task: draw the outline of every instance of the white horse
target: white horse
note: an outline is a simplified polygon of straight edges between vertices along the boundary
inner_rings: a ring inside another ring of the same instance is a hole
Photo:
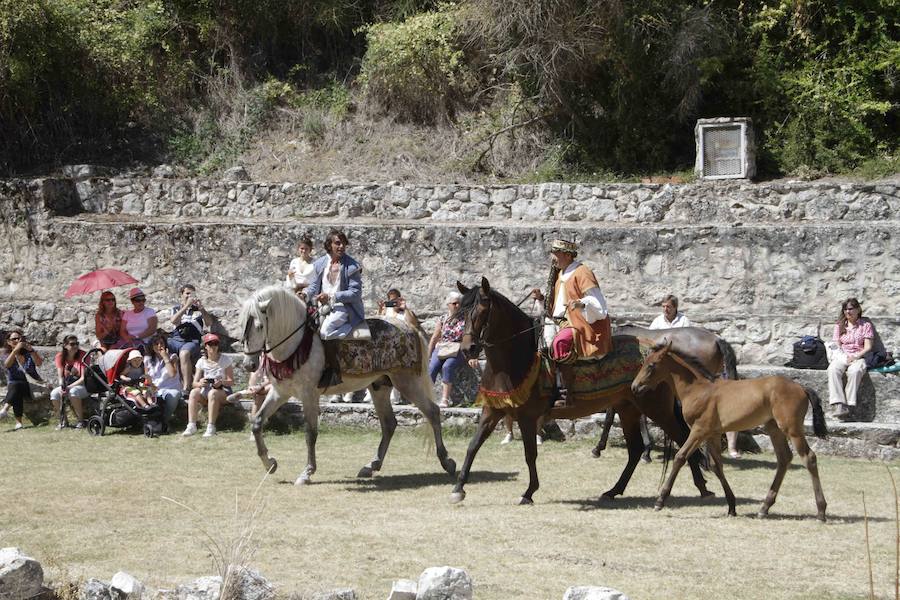
[[[245,356],[244,367],[253,370],[257,368],[260,354],[264,354],[269,378],[273,385],[251,425],[258,454],[265,468],[271,472],[277,470],[277,461],[269,455],[262,434],[264,424],[271,415],[291,397],[299,398],[304,412],[308,455],[306,467],[295,481],[296,485],[308,484],[316,470],[315,446],[318,432],[319,398],[324,390],[317,388],[324,365],[324,352],[321,339],[308,317],[306,304],[292,292],[276,284],[257,291],[243,304],[240,317],[243,347]],[[382,437],[374,458],[358,472],[358,477],[371,477],[374,472],[380,470],[397,423],[389,397],[393,385],[420,410],[432,427],[439,461],[444,470],[453,477],[456,472],[456,464],[448,455],[442,439],[440,410],[433,400],[433,390],[427,370],[428,345],[421,333],[417,332],[419,369],[401,368],[367,373],[363,375],[342,374],[342,384],[328,388],[328,393],[340,394],[368,387],[381,425]]]

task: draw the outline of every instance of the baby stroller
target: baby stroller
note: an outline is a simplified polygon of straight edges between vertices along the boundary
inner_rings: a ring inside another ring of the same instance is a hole
[[[122,428],[142,428],[145,436],[154,437],[167,432],[162,406],[155,404],[145,408],[140,407],[124,396],[122,382],[118,379],[127,361],[128,354],[132,348],[110,350],[104,353],[101,349],[93,349],[82,359],[85,366],[85,385],[90,395],[99,397],[99,411],[88,420],[87,427],[90,434],[96,436],[103,436],[107,427]],[[99,359],[91,360],[94,353],[101,353]]]

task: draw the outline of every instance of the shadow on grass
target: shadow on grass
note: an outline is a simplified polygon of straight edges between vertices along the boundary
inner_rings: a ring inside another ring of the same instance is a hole
[[[358,492],[415,489],[438,486],[451,486],[457,481],[457,477],[441,472],[392,475],[377,475],[371,478],[359,478],[336,480],[329,482],[335,484],[346,484],[346,491]],[[471,473],[468,484],[511,481],[518,478],[519,472],[505,472],[477,471]]]
[[[657,496],[632,496],[620,497],[610,500],[602,497],[598,498],[567,500],[558,501],[559,504],[576,506],[581,510],[616,510],[642,508],[654,508]],[[666,509],[676,509],[681,507],[722,505],[724,511],[728,506],[723,494],[718,494],[704,499],[699,496],[672,496],[666,503]],[[736,497],[736,506],[758,504],[762,501],[743,497]]]

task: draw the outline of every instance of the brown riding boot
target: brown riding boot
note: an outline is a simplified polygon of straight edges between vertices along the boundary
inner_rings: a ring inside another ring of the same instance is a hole
[[[559,386],[558,388],[559,396],[552,407],[556,408],[571,408],[574,404],[574,366],[570,364],[558,364],[557,367],[559,375]]]
[[[325,356],[325,365],[318,384],[318,388],[327,388],[339,385],[342,381],[338,356],[338,346],[341,340],[323,340],[323,348]]]

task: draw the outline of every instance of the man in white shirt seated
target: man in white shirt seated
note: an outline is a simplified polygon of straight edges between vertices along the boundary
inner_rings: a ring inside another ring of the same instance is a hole
[[[692,325],[688,318],[682,313],[678,311],[678,298],[670,294],[664,297],[661,304],[663,313],[655,318],[648,329],[652,330],[691,327]]]

